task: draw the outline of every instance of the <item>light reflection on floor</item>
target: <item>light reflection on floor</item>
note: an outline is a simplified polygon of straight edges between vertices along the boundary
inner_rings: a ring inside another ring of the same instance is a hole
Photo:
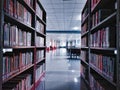
[[[81,89],[80,88],[80,83],[81,83],[80,79],[81,81],[80,76],[80,60],[76,59],[78,60],[74,59],[69,59],[69,56],[67,56],[67,52],[66,49],[62,48],[63,49],[59,49],[52,51],[46,53],[46,69],[45,82],[43,79],[43,86],[42,84],[39,86],[38,87],[36,90],[83,90]],[[84,90],[88,90],[86,89],[84,88]],[[44,86],[43,87],[43,88],[40,87]]]

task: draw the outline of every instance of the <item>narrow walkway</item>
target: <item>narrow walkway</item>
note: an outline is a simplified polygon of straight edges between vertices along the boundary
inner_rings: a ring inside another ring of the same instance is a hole
[[[81,83],[80,72],[80,60],[78,59],[69,59],[69,55],[68,57],[67,54],[66,49],[62,48],[63,49],[58,49],[54,51],[51,51],[46,54],[46,74],[45,78],[42,82],[40,86],[38,86],[36,90],[87,90],[85,84],[84,85],[83,80]],[[79,86],[82,84],[82,87]]]

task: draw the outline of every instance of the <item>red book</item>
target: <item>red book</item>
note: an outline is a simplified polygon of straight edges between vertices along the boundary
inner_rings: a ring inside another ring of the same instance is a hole
[[[9,7],[8,9],[9,5],[9,0],[4,0],[4,8],[5,12],[9,13],[7,12],[9,12]]]
[[[10,0],[9,7],[9,13],[12,17],[13,15],[13,9],[14,5],[13,4],[13,0]]]
[[[27,23],[27,11],[25,7],[24,10],[24,23]]]
[[[91,8],[93,8],[93,0],[91,0]]]
[[[18,17],[17,12],[17,2],[18,1],[14,0],[14,5],[12,6],[14,6],[13,11],[13,15],[16,19]]]
[[[17,12],[17,18],[20,19],[20,15],[19,14],[20,10],[19,9],[19,5],[20,5],[18,1],[16,2],[17,10],[16,8]]]

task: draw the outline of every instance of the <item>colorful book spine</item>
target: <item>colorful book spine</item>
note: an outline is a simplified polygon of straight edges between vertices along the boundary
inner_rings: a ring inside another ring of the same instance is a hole
[[[6,47],[21,46],[31,46],[31,39],[32,37],[31,34],[32,36],[31,32],[28,32],[18,28],[16,25],[12,25],[9,23],[5,23],[3,29],[4,27],[4,45],[2,46]]]
[[[108,27],[103,28],[92,34],[91,33],[90,39],[91,37],[91,42],[90,46],[93,47],[107,48],[112,48],[116,47],[116,43],[115,45],[116,41],[115,42],[116,37],[116,31],[115,27],[110,26]]]
[[[26,68],[33,63],[33,52],[26,52],[22,53],[14,54],[14,53],[10,55],[5,55],[3,58],[3,73],[2,76],[3,74],[2,78],[3,76],[3,81],[9,78],[16,73],[24,69],[25,68]]]
[[[114,68],[115,64],[115,57],[102,55],[100,54],[96,54],[92,53],[91,56],[90,62],[99,72],[100,73],[110,80],[113,81],[114,81],[114,77],[115,67]]]

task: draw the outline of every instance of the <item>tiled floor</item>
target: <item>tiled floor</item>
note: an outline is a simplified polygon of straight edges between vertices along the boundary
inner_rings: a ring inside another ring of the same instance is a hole
[[[59,49],[52,51],[49,52],[45,55],[47,56],[46,59],[46,73],[45,77],[41,83],[37,88],[36,90],[87,90],[86,86],[80,76],[80,60],[78,59],[69,59],[69,55],[68,57],[67,54],[66,49],[61,48],[63,49]]]

